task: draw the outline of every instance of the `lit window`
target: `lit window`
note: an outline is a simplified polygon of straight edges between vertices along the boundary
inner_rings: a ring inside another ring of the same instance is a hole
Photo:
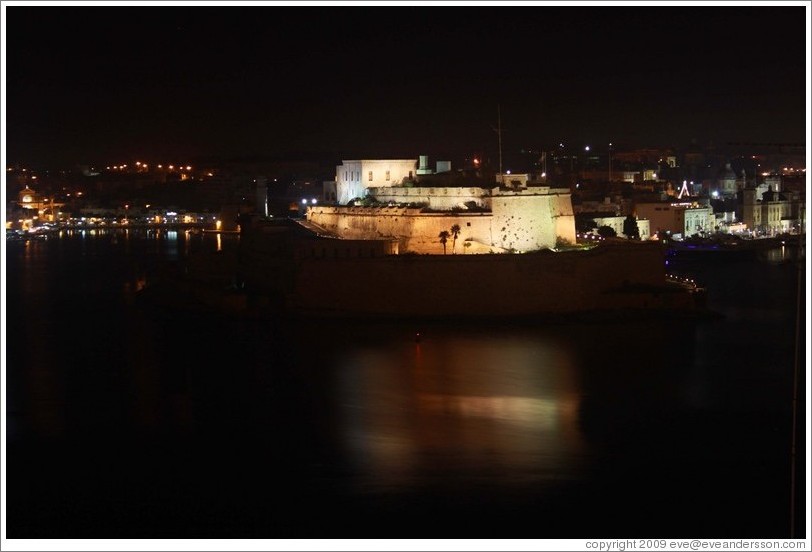
[[[369,171],[368,175],[368,179],[369,181],[373,181],[373,172],[371,171]]]

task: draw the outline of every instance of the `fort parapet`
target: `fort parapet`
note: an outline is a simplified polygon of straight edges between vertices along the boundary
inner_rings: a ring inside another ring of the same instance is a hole
[[[485,190],[473,188],[417,188],[399,187],[376,190],[376,199],[386,198],[403,203],[416,203],[419,198],[434,200],[436,205],[443,204],[442,197],[449,204],[476,200],[482,209],[463,209],[434,212],[420,208],[398,207],[315,206],[308,209],[306,219],[338,237],[354,239],[371,239],[390,238],[399,240],[401,252],[419,252],[442,253],[443,249],[439,236],[442,231],[449,232],[454,224],[461,228],[456,240],[449,240],[447,247],[452,253],[466,241],[478,244],[474,252],[503,251],[531,251],[557,247],[560,242],[575,243],[574,219],[569,191],[543,187],[514,190],[504,189]]]

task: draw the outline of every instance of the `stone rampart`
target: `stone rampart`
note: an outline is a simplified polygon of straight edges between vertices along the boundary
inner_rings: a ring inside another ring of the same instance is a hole
[[[518,255],[400,255],[374,259],[305,259],[298,264],[295,290],[290,296],[291,308],[300,312],[419,316],[505,316],[576,312],[612,308],[646,308],[656,306],[652,301],[662,301],[667,293],[644,291],[648,287],[661,290],[665,281],[663,255],[659,244],[604,245],[592,251],[553,252],[543,251]]]
[[[464,208],[466,203],[472,201],[481,207],[483,203],[482,199],[489,191],[476,187],[382,187],[370,189],[370,193],[379,201],[383,202],[410,203],[423,203],[432,209],[447,210],[458,208]]]
[[[457,238],[456,246],[468,238],[485,245],[507,250],[530,251],[555,247],[559,239],[575,244],[575,227],[569,195],[560,194],[509,194],[489,197],[492,212],[423,212],[419,209],[400,207],[346,207],[316,206],[308,209],[307,219],[339,237],[355,239],[377,239],[385,237],[399,239],[401,251],[426,251],[434,247],[439,254],[443,250],[439,240],[440,231],[449,231],[454,224],[460,225],[461,231]],[[455,245],[449,240],[447,250]]]

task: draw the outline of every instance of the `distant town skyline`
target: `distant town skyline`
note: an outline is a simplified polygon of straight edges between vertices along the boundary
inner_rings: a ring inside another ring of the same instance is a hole
[[[773,6],[550,5],[539,1],[515,6],[489,5],[277,5],[103,6],[24,6],[6,2],[5,15],[6,162],[12,164],[66,165],[136,158],[189,159],[203,156],[338,157],[411,157],[421,152],[449,159],[480,151],[492,156],[497,150],[496,128],[499,105],[505,150],[540,146],[555,142],[636,147],[739,142],[805,143],[807,128],[806,7],[801,3]]]

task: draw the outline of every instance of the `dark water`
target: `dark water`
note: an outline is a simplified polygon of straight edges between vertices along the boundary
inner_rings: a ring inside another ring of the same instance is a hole
[[[727,316],[724,320],[603,323],[523,324],[469,322],[377,324],[233,320],[184,312],[147,309],[133,300],[135,290],[168,263],[179,262],[192,250],[234,247],[233,239],[166,233],[73,234],[49,241],[7,244],[7,525],[9,538],[394,538],[789,537],[791,409],[798,265],[782,262],[791,252],[771,252],[757,261],[681,263],[668,268],[708,285],[710,305]],[[799,536],[803,536],[805,444],[799,441]],[[798,435],[805,435],[803,411]]]

